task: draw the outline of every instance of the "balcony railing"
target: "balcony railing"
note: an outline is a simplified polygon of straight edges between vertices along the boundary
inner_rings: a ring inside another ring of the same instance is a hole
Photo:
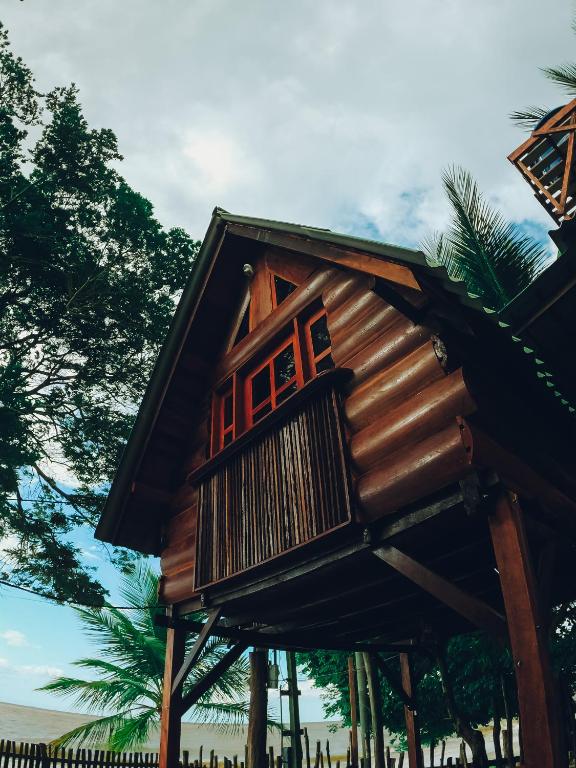
[[[348,523],[351,517],[348,471],[339,408],[338,386],[347,371],[335,370],[320,375],[250,430],[197,471],[191,480],[199,485],[199,503],[196,572],[196,589],[241,573],[320,537]]]

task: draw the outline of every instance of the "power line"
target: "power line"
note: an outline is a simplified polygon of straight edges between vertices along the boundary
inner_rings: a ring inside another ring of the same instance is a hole
[[[127,606],[101,605],[65,600],[52,595],[48,595],[20,585],[14,584],[4,579],[0,579],[0,584],[28,593],[40,598],[54,602],[58,604],[73,607],[80,607],[98,609],[112,608],[118,610],[150,610],[152,606]]]

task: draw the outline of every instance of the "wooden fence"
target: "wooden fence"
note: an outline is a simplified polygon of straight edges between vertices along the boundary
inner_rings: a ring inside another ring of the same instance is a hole
[[[158,753],[130,752],[116,752],[101,750],[60,748],[42,743],[37,744],[19,743],[9,740],[0,740],[0,768],[158,768]],[[303,768],[352,768],[350,761],[350,749],[345,758],[336,758],[331,755],[329,741],[324,746],[318,741],[315,748],[311,750],[306,729],[304,729],[303,758]],[[214,749],[207,751],[200,746],[197,757],[192,757],[189,751],[182,751],[180,764],[181,768],[245,768],[246,762],[245,756],[219,757]],[[461,748],[460,758],[447,757],[445,761],[443,747],[439,760],[434,758],[434,751],[430,750],[430,762],[427,764],[433,768],[474,768],[472,761],[468,758],[465,748]],[[392,757],[389,747],[386,751],[386,768],[407,768],[408,761],[404,759],[404,752]],[[270,747],[264,768],[285,768],[287,762]],[[369,768],[369,763],[361,759],[359,768]],[[490,760],[489,765],[496,765],[496,760]],[[424,758],[423,765],[427,765]]]

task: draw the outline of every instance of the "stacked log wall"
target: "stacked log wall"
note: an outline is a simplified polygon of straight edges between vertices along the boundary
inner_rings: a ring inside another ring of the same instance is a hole
[[[457,480],[468,471],[471,461],[471,439],[463,417],[473,412],[476,406],[461,368],[448,373],[441,343],[428,326],[416,324],[375,293],[370,280],[350,275],[334,284],[323,295],[332,341],[332,354],[336,365],[353,369],[353,378],[344,399],[344,410],[349,436],[350,456],[356,479],[357,521],[369,523]]]
[[[463,417],[476,408],[461,368],[451,372],[446,369],[444,349],[430,327],[416,324],[374,292],[374,278],[362,274],[322,267],[313,273],[305,284],[227,355],[218,366],[216,381],[221,382],[265,345],[291,318],[313,300],[321,297],[326,310],[335,365],[353,370],[353,376],[343,397],[343,410],[353,474],[356,482],[357,520],[362,523],[370,522],[452,482],[465,474],[471,462],[471,443]],[[189,598],[194,592],[196,525],[198,510],[198,491],[185,480],[173,499],[170,518],[165,529],[165,547],[162,554],[162,599],[171,604]],[[210,403],[207,397],[199,424],[193,431],[183,473],[184,478],[204,462],[208,454]]]

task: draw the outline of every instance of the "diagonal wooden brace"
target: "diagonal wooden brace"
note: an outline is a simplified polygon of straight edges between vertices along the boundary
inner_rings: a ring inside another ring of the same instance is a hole
[[[503,616],[492,607],[466,592],[396,548],[390,545],[383,545],[373,550],[373,554],[382,560],[411,581],[465,618],[479,628],[499,637],[506,636],[506,622]]]
[[[242,654],[248,646],[244,643],[238,642],[230,648],[230,649],[203,678],[194,685],[191,690],[186,693],[181,702],[181,715],[185,714],[198,700],[200,697],[206,693]]]
[[[410,694],[409,696],[403,686],[389,668],[383,659],[377,654],[374,655],[378,668],[383,676],[387,681],[392,689],[398,696],[401,700],[404,706],[410,710],[415,710],[416,706],[414,700]]]
[[[219,608],[209,613],[208,619],[203,626],[193,647],[185,659],[173,682],[172,689],[172,695],[181,686],[192,667],[199,657],[207,642],[214,626],[217,624],[221,614],[221,609]]]

